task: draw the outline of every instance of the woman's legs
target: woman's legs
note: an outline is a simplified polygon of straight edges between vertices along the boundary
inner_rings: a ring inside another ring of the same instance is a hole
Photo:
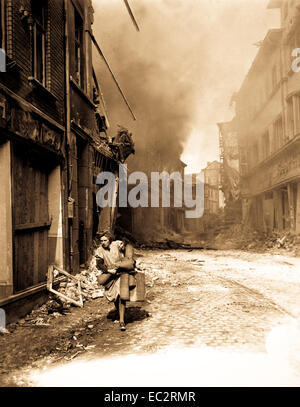
[[[116,300],[114,302],[115,307],[118,314],[119,316],[119,295]]]
[[[125,330],[125,324],[124,320],[125,316],[126,302],[125,300],[121,300],[120,296],[119,298],[119,305],[118,303],[119,310],[120,324],[121,330]]]

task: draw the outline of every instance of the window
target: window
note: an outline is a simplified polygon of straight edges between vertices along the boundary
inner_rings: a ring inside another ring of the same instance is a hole
[[[295,126],[294,119],[293,103],[293,99],[292,97],[288,99],[287,104],[287,122],[288,138],[292,138],[294,135]]]
[[[6,39],[5,20],[5,8],[4,1],[0,0],[0,72],[6,72]]]
[[[5,32],[5,7],[4,0],[0,0],[0,48],[4,50],[6,49]]]
[[[47,20],[47,14],[46,1],[40,0],[33,0],[32,4],[33,28],[33,77],[40,82],[43,86],[47,87],[46,74],[46,42]]]
[[[270,152],[270,147],[269,132],[267,131],[263,136],[262,140],[263,146],[263,159],[267,158],[269,156]]]
[[[259,153],[258,144],[256,141],[252,147],[252,153],[251,166],[255,166],[259,161]]]
[[[283,126],[282,117],[280,117],[274,122],[273,127],[273,151],[277,151],[281,146],[283,142]]]
[[[79,86],[83,89],[84,87],[84,57],[83,36],[83,21],[81,17],[77,11],[75,9],[75,79]]]
[[[248,161],[249,163],[248,157],[248,153],[247,155],[248,149],[245,147],[240,147],[239,151],[239,155],[240,161],[239,159],[240,165],[240,170],[242,175],[243,175],[247,172],[248,168]]]

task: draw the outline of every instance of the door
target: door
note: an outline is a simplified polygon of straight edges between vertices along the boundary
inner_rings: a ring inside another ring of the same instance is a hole
[[[13,149],[12,158],[12,193],[13,201],[12,205],[13,209],[13,259],[14,291],[18,292],[46,281],[48,265],[48,232],[50,225],[48,210],[48,178],[47,159],[30,150],[15,144]]]

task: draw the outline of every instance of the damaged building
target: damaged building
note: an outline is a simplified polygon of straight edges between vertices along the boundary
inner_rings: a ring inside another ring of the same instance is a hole
[[[281,16],[281,28],[269,30],[265,38],[261,43],[255,59],[239,91],[234,97],[236,105],[235,129],[238,135],[239,153],[239,164],[241,180],[240,185],[243,208],[243,219],[246,224],[258,230],[266,232],[280,231],[300,232],[300,141],[299,137],[300,127],[300,87],[299,74],[293,67],[296,58],[292,54],[294,50],[300,47],[300,1],[271,0],[267,7],[271,9],[279,9]]]
[[[139,189],[146,191],[147,201],[145,207],[140,196],[137,199],[141,201],[139,206],[131,207],[129,203],[127,208],[119,208],[118,214],[117,225],[123,229],[129,232],[138,240],[142,242],[157,241],[172,238],[176,238],[176,236],[185,232],[185,210],[184,205],[175,206],[174,193],[175,195],[174,180],[171,176],[174,173],[179,173],[182,181],[184,179],[184,171],[186,164],[179,159],[174,159],[172,162],[167,164],[160,172],[158,168],[154,170],[161,175],[157,191],[155,184],[151,182],[151,172],[145,173],[147,176],[147,181]],[[152,196],[156,191],[159,201],[154,205],[151,204]],[[162,201],[165,194],[170,196],[170,201],[165,207]],[[135,187],[129,184],[128,189],[129,194]],[[168,176],[162,181],[164,172],[170,175],[170,179]],[[184,193],[184,186],[182,182],[182,197]]]
[[[223,196],[224,216],[224,221],[223,230],[234,224],[238,224],[242,222],[242,206],[241,191],[240,189],[241,185],[239,151],[238,133],[236,129],[236,122],[234,118],[231,122],[218,123],[219,133],[220,161],[220,184]]]
[[[50,264],[54,264],[74,274],[78,272],[80,265],[88,260],[96,232],[113,227],[116,216],[115,208],[101,211],[96,204],[96,194],[99,187],[94,183],[100,171],[118,172],[118,162],[123,162],[132,151],[131,135],[121,133],[112,141],[107,136],[108,123],[103,98],[92,63],[92,48],[96,43],[92,29],[94,11],[90,0],[58,0],[54,2],[43,0],[1,0],[0,6],[1,36],[1,45],[6,54],[6,72],[0,74],[0,198],[2,210],[0,216],[0,239],[2,250],[0,265],[0,306],[6,309],[9,317],[22,308],[23,314],[46,294],[47,271]]]
[[[195,219],[185,219],[186,231],[191,232],[198,233],[200,237],[204,238],[210,231],[212,227],[211,219],[216,219],[215,215],[219,213],[220,209],[222,209],[224,205],[224,197],[221,188],[221,164],[216,160],[212,162],[207,162],[207,166],[202,170],[204,186],[204,197],[203,201],[204,209],[203,216]],[[192,174],[192,181],[193,195],[196,199],[196,186],[198,174]]]

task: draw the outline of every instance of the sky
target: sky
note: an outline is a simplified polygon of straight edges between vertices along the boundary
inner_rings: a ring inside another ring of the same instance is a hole
[[[109,135],[114,135],[119,125],[125,126],[132,132],[136,147],[136,154],[127,161],[130,169],[163,169],[167,169],[177,164],[179,158],[187,164],[186,173],[199,172],[208,162],[219,159],[218,127],[216,123],[231,120],[234,114],[234,106],[230,106],[230,100],[233,93],[239,90],[244,79],[258,50],[254,44],[263,39],[269,29],[279,27],[279,10],[267,10],[268,0],[128,0],[140,28],[139,33],[131,21],[123,0],[92,0],[95,12],[94,34],[138,120],[134,121],[111,78],[101,58],[95,54],[94,64],[106,103],[110,124]]]

